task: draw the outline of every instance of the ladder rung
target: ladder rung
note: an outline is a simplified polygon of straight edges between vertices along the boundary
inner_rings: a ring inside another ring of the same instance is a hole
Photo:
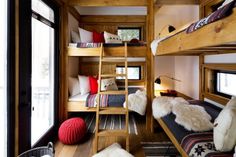
[[[100,108],[99,114],[104,115],[108,115],[112,114],[117,115],[122,115],[127,113],[127,112],[126,108],[120,107],[109,107],[105,108]]]
[[[102,130],[104,131],[99,131],[98,134],[98,136],[128,136],[128,132],[127,134],[126,130]]]
[[[101,77],[126,77],[128,75],[124,74],[102,74]]]
[[[116,58],[112,57],[114,58],[104,58],[100,61],[105,62],[125,62],[128,60],[125,58]]]
[[[99,94],[103,94],[106,95],[104,94],[111,95],[123,95],[127,93],[127,91],[123,90],[118,90],[116,91],[100,91]]]

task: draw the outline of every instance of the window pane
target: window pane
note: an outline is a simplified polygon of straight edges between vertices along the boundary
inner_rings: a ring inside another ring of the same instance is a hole
[[[0,11],[0,140],[0,156],[3,157],[7,156],[7,107],[6,103],[7,103],[6,97],[7,99],[6,90],[6,83],[7,85],[6,79],[7,81],[6,77],[7,73],[6,74],[7,58],[7,0],[3,0],[2,2],[1,0]]]
[[[236,96],[236,74],[222,73],[217,73],[217,91],[221,93],[226,93],[224,94],[232,95]]]
[[[128,79],[138,80],[142,79],[140,77],[141,70],[140,72],[141,67],[137,66],[139,67],[128,67]],[[116,73],[119,74],[125,74],[125,67],[116,67]],[[125,77],[118,77],[115,79],[125,79]]]
[[[141,38],[140,29],[129,28],[125,29],[121,28],[123,29],[118,29],[118,34],[123,41],[130,41],[130,40],[135,38],[136,39],[140,40]]]
[[[34,145],[54,124],[54,29],[37,20],[32,17],[32,83],[32,106],[31,129],[31,144]]]
[[[39,14],[45,18],[52,22],[54,22],[54,14],[53,10],[49,7],[41,0],[32,0],[32,10]]]

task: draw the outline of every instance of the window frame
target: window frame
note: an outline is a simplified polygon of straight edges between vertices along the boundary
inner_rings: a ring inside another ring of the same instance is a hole
[[[218,88],[217,89],[218,85],[218,81],[217,76],[218,73],[231,74],[235,74],[236,76],[236,71],[232,71],[220,70],[214,70],[213,75],[214,80],[213,78],[214,90],[214,94],[227,98],[231,99],[232,95],[227,94],[219,91],[217,90]]]
[[[141,81],[142,79],[142,66],[140,65],[134,66],[136,65],[131,65],[133,66],[128,66],[127,69],[128,71],[128,68],[139,68],[139,79],[129,79],[127,80],[137,81]],[[125,68],[125,66],[119,66],[121,65],[117,66],[115,67],[117,68]],[[121,80],[126,80],[124,79],[116,79],[120,81]]]
[[[117,30],[117,34],[119,30],[131,30],[138,29],[139,31],[139,36],[138,40],[142,40],[142,27],[118,27]]]

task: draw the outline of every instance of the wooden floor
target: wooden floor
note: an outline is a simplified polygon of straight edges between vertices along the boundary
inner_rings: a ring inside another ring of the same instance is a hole
[[[168,137],[165,135],[164,131],[160,129],[161,128],[156,129],[155,133],[150,133],[150,132],[146,130],[145,121],[145,116],[140,116],[135,114],[135,118],[137,126],[138,131],[138,135],[132,134],[130,136],[130,153],[134,155],[136,157],[145,157],[144,152],[141,145],[141,142],[145,142],[164,141],[169,141]],[[92,156],[93,140],[94,136],[92,134],[87,136],[86,137],[86,138],[80,143],[76,145],[65,145],[58,141],[55,146],[56,153],[56,157],[90,157]],[[110,138],[99,138],[99,150],[103,149],[108,146],[115,142],[116,142],[120,143],[125,149],[125,140],[120,137],[114,137]]]

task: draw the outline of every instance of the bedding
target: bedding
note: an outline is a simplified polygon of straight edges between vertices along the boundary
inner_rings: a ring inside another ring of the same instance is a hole
[[[86,94],[90,92],[90,86],[89,77],[87,76],[78,75],[79,82],[81,95],[82,95]]]
[[[88,96],[89,96],[89,93],[83,95],[79,94],[72,96],[69,97],[69,101],[72,102],[77,102],[81,101],[85,102],[86,101]]]
[[[69,43],[69,47],[78,48],[96,48],[101,46],[101,43]],[[104,43],[103,46],[106,47],[111,47],[124,46],[124,43],[117,44],[117,43],[108,44]],[[141,42],[139,43],[127,43],[127,46],[131,47],[134,46],[143,46],[146,44]]]
[[[78,30],[79,30],[80,38],[80,39],[82,43],[86,43],[93,42],[93,33],[84,29],[83,29],[79,27]]]
[[[172,133],[177,141],[181,144],[182,147],[189,156],[195,157],[199,156],[204,157],[204,156],[209,157],[214,157],[218,156],[231,157],[233,156],[233,152],[223,153],[216,151],[215,152],[215,148],[213,144],[213,133],[212,131],[200,132],[195,132],[186,130],[183,126],[178,125],[175,121],[175,116],[172,112],[170,114],[166,116],[161,118],[168,128]],[[203,107],[206,111],[212,118],[212,121],[214,121],[222,109],[218,107],[207,102],[202,101],[190,100],[189,103],[193,105],[199,105]]]
[[[74,96],[75,95],[80,94],[80,87],[78,78],[69,77],[68,80],[68,88],[70,96]]]
[[[75,32],[76,31],[71,31],[71,39],[73,43],[77,43],[81,42],[80,38],[79,33]]]
[[[105,43],[122,43],[122,42],[121,38],[117,35],[109,33],[105,31],[104,30],[104,35]]]

